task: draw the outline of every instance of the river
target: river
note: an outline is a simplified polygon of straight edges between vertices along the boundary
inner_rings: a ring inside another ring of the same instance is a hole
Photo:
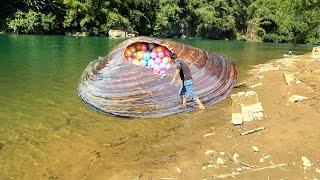
[[[207,109],[205,113],[193,112],[156,119],[128,119],[100,114],[89,109],[81,102],[76,93],[77,84],[82,73],[87,64],[96,57],[105,55],[122,40],[99,37],[32,36],[26,35],[0,35],[0,177],[7,179],[20,179],[24,178],[49,179],[76,177],[83,178],[88,176],[99,163],[106,167],[111,174],[117,172],[125,166],[129,168],[145,166],[154,161],[173,154],[178,150],[190,145],[196,132],[212,126],[223,126],[229,123],[228,114],[222,110],[231,103],[229,99]],[[300,45],[265,43],[254,43],[230,41],[200,40],[177,40],[177,41],[218,53],[232,60],[237,65],[240,80],[245,79],[247,70],[253,65],[266,62],[271,59],[280,58],[290,50],[297,54],[301,54],[311,51],[312,47],[307,45]]]

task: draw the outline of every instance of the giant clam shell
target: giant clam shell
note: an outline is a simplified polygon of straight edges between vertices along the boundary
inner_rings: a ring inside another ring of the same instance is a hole
[[[130,45],[137,42],[142,42],[155,43],[166,47],[171,51],[176,53],[180,59],[190,63],[189,67],[193,77],[193,82],[195,93],[202,101],[205,106],[214,104],[222,100],[228,96],[235,84],[237,77],[237,72],[234,64],[227,59],[214,53],[203,50],[170,40],[145,37],[137,37],[126,40],[121,43],[105,57],[90,62],[84,71],[79,83],[77,91],[79,96],[86,105],[95,110],[103,113],[129,117],[142,117],[155,118],[178,113],[190,111],[196,108],[195,102],[188,102],[188,107],[181,107],[179,93],[180,84],[170,85],[175,69],[174,65],[167,71],[167,75],[161,79],[160,75],[153,73],[152,69],[128,63],[125,59],[124,54],[125,49]]]

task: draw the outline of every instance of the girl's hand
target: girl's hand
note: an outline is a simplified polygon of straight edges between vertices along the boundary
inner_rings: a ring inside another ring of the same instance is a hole
[[[171,83],[170,81],[170,85],[173,85],[175,83],[175,79],[172,79]]]

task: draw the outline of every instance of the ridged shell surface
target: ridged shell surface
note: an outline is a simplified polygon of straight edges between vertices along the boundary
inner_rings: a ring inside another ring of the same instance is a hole
[[[187,107],[181,107],[180,102],[179,90],[182,83],[177,83],[174,85],[170,85],[175,69],[174,65],[166,72],[166,76],[161,76],[153,72],[152,69],[132,64],[127,62],[124,56],[124,52],[127,47],[134,43],[139,42],[155,43],[166,47],[172,52],[176,53],[178,57],[188,63],[193,79],[193,84],[196,95],[199,97],[205,106],[212,105],[224,99],[228,96],[235,84],[237,77],[237,72],[234,64],[229,60],[217,54],[170,40],[145,37],[137,37],[126,40],[120,44],[105,57],[92,61],[85,69],[79,83],[77,90],[80,97],[85,104],[95,110],[103,113],[129,117],[142,117],[155,118],[190,111],[197,108],[196,103],[189,101]]]

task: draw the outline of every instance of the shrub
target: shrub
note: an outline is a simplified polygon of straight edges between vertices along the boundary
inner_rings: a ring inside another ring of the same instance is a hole
[[[50,13],[48,14],[47,15],[39,12],[30,11],[27,13],[23,12],[19,10],[14,14],[14,18],[12,19],[8,19],[8,28],[16,33],[24,33],[28,34],[37,33],[49,32],[55,29],[56,25],[56,16]]]

